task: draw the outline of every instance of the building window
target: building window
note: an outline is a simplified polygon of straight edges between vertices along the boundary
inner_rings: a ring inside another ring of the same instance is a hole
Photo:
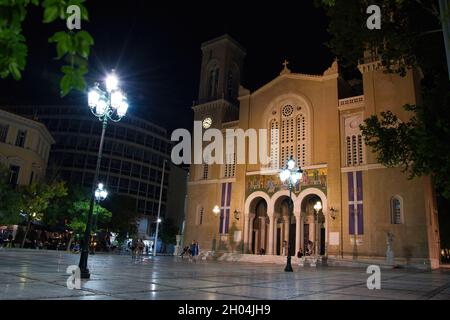
[[[203,180],[207,180],[208,179],[209,171],[209,165],[207,164],[203,164],[202,178]]]
[[[201,225],[203,224],[204,212],[204,207],[199,207],[198,211],[197,220],[197,225]]]
[[[18,180],[20,171],[20,167],[18,166],[11,165],[10,168],[9,180],[9,184],[13,185],[14,186],[18,184]]]
[[[32,171],[30,177],[29,185],[31,185],[33,182],[34,175],[34,171]]]
[[[0,124],[0,142],[4,143],[6,142],[9,126],[7,125]]]
[[[365,164],[364,143],[364,139],[361,133],[359,126],[362,122],[362,115],[353,115],[344,119],[345,133],[345,162],[348,167],[353,166],[357,166]]]
[[[208,88],[208,97],[211,98],[216,98],[218,93],[219,75],[219,68],[217,67],[215,67],[211,69],[209,73]]]
[[[391,224],[402,224],[403,222],[403,211],[402,200],[399,196],[395,196],[391,198],[390,208],[391,210]]]
[[[227,84],[227,93],[229,98],[231,99],[235,99],[237,95],[237,89],[236,85],[237,83],[234,76],[235,74],[232,69],[228,71]]]
[[[355,135],[351,136],[347,136],[346,139],[346,160],[347,166],[355,166],[363,164],[364,162],[363,139],[361,135]]]
[[[235,177],[236,161],[236,154],[234,153],[232,154],[228,154],[227,156],[227,160],[224,166],[224,178],[230,178]]]
[[[274,169],[285,165],[288,159],[292,157],[296,160],[299,165],[304,166],[308,164],[308,144],[307,117],[303,112],[301,107],[290,105],[286,105],[281,108],[281,128],[279,136],[272,134],[271,139],[271,160],[273,164],[270,166]],[[271,130],[278,129],[278,123],[275,119],[271,121],[270,126]],[[279,158],[274,149],[280,149]],[[279,165],[274,160],[275,158],[280,160]],[[280,147],[276,148],[276,143],[280,142]]]
[[[24,147],[25,143],[26,135],[26,130],[18,130],[18,132],[16,140],[16,146],[23,147]]]
[[[363,144],[362,142],[363,140],[361,135],[358,135],[357,140],[358,138],[358,164],[362,164],[363,162]]]
[[[279,167],[279,122],[275,119],[273,119],[270,123],[270,131],[271,129],[270,137],[270,167],[273,169],[278,169]]]

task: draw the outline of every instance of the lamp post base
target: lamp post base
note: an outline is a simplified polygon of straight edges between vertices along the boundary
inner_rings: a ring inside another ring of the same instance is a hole
[[[287,259],[287,263],[286,266],[284,270],[286,272],[293,272],[293,269],[291,263],[291,257],[288,253]]]
[[[83,269],[85,270],[80,270],[80,277],[83,279],[90,279],[90,273],[89,269]]]

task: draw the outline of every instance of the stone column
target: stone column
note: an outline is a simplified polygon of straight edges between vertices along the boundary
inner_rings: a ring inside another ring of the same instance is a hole
[[[248,242],[249,244],[248,248],[251,253],[252,253],[253,235],[253,224],[255,216],[255,214],[250,214],[249,219],[249,240]]]
[[[268,232],[269,232],[268,246],[267,250],[267,254],[272,255],[276,253],[275,251],[274,253],[274,235],[276,228],[275,221],[275,217],[274,213],[269,214],[269,228]]]
[[[296,241],[295,254],[300,251],[301,247],[301,228],[302,224],[301,217],[300,213],[299,213],[295,215],[296,223]]]
[[[260,243],[260,247],[265,249],[266,251],[266,240],[265,242],[266,234],[266,217],[260,217],[260,239],[261,239]]]
[[[244,250],[243,254],[247,253],[248,249],[249,239],[249,224],[250,218],[248,213],[244,214],[244,230],[243,232]]]
[[[288,244],[289,242],[289,230],[290,224],[289,217],[285,217],[284,222],[284,239]],[[284,247],[286,257],[288,255],[287,248],[288,247]]]
[[[309,225],[309,241],[310,239],[313,243],[312,249],[313,253],[315,251],[316,243],[316,224],[313,217],[310,221],[312,222]]]

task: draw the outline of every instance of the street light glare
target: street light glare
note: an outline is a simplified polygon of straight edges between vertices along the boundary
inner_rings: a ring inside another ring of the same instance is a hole
[[[107,108],[107,104],[105,100],[101,99],[97,102],[95,113],[99,116],[103,116],[105,113]]]
[[[88,94],[88,103],[89,107],[93,108],[96,107],[100,99],[100,95],[98,91],[94,88],[95,89],[91,89]]]
[[[111,93],[111,104],[112,108],[117,109],[122,105],[124,97],[121,91],[120,90],[116,90]]]
[[[126,113],[128,109],[129,106],[125,98],[126,97],[123,97],[121,102],[117,110],[117,113],[119,117],[123,117]]]
[[[289,178],[290,174],[289,170],[285,170],[287,169],[280,171],[280,179],[283,183],[287,181]]]
[[[315,205],[314,204],[314,208],[316,211],[320,211],[322,209],[322,205],[320,201],[317,201]]]
[[[295,161],[291,158],[288,162],[288,168],[289,170],[293,170],[295,166]]]
[[[105,82],[106,84],[106,88],[108,92],[112,92],[112,91],[117,89],[118,87],[119,81],[117,77],[113,72],[112,74],[108,75]]]

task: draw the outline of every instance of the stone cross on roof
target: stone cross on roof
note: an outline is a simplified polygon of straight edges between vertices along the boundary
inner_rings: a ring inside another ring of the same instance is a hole
[[[289,63],[286,59],[285,59],[283,63],[282,64],[284,67],[280,74],[291,73],[290,69],[287,67]]]

